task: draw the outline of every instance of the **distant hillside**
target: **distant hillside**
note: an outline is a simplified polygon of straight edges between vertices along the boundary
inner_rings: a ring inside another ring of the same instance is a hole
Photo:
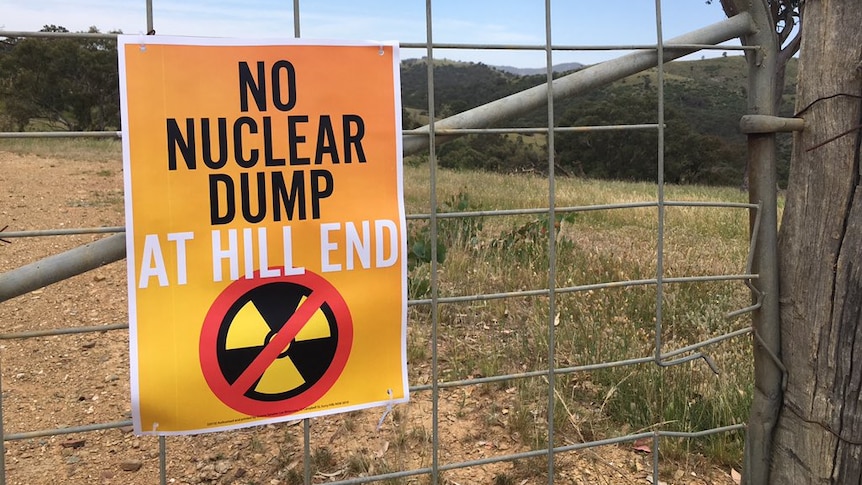
[[[527,76],[541,74],[546,74],[546,67],[536,68],[519,68],[511,66],[489,66],[495,69],[508,73],[520,76]],[[562,63],[553,66],[552,71],[556,73],[562,73],[579,70],[586,66],[584,64],[573,62],[568,63]]]
[[[435,93],[435,112],[442,118],[489,102],[544,82],[545,75],[529,76],[519,76],[501,71],[481,63],[445,61],[435,61],[434,79]],[[402,62],[401,67],[402,102],[405,107],[421,110],[427,110],[427,71],[425,59],[410,59]]]
[[[690,182],[734,186],[742,181],[746,142],[738,127],[740,117],[747,112],[747,66],[744,58],[735,56],[693,61],[675,61],[665,65],[666,175],[670,183]],[[645,180],[655,180],[655,131],[641,131],[559,134],[556,146],[562,172],[594,177]],[[647,124],[656,122],[657,69],[653,68],[573,98],[554,101],[555,124],[565,126],[592,125]],[[480,63],[437,61],[434,72],[435,108],[438,117],[444,118],[546,82],[546,73],[522,75]],[[495,136],[467,137],[443,146],[440,151],[442,166],[481,168],[504,171],[543,170],[545,162],[541,152],[545,142],[542,136]],[[411,127],[427,123],[427,68],[424,60],[416,59],[402,62],[402,98],[405,109],[405,125]],[[787,68],[782,115],[793,113],[797,61],[793,58]],[[501,125],[510,127],[544,127],[547,122],[546,108],[542,107]],[[779,139],[779,180],[784,184],[789,160],[790,137]],[[564,69],[579,64],[557,66]]]

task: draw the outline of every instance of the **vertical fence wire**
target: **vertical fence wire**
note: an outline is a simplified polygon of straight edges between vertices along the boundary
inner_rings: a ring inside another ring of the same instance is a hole
[[[294,37],[298,39],[301,37],[300,22],[300,4],[299,0],[293,0],[293,15],[294,33]]]
[[[168,480],[167,475],[167,449],[166,436],[161,434],[158,438],[159,452],[158,450],[159,468],[159,475],[160,485],[166,485]],[[153,5],[152,0],[145,0],[146,6],[146,15],[147,35],[154,35],[155,31],[153,9]]]
[[[309,418],[302,419],[303,431],[303,479],[305,485],[310,485],[312,480],[311,457],[311,422]],[[301,12],[299,0],[293,0],[293,16],[294,38],[301,39]]]
[[[551,0],[545,0],[544,9],[545,33],[546,77],[548,86],[547,95],[547,144],[548,166],[548,219],[547,223],[549,268],[548,269],[548,345],[547,370],[548,392],[546,413],[547,417],[547,480],[549,485],[553,485],[555,472],[555,431],[556,381],[555,368],[556,346],[556,269],[557,265],[555,228],[556,218],[555,152],[554,147],[554,124],[553,51],[552,47]]]
[[[437,170],[435,120],[436,119],[434,77],[433,20],[433,11],[432,0],[426,0],[425,6],[426,38],[427,78],[429,157],[430,184],[429,188],[430,216],[429,220],[431,248],[430,254],[431,328],[430,336],[432,357],[431,367],[432,423],[432,450],[431,485],[439,484],[439,397],[440,393],[439,384],[439,355],[438,351],[439,321],[438,235]]]
[[[310,485],[312,476],[311,469],[311,432],[310,434],[311,423],[309,418],[302,419],[303,433],[303,480],[306,485]]]
[[[145,0],[146,4],[146,22],[147,34],[151,35],[155,34],[154,22],[153,17],[153,7],[152,0]]]
[[[311,422],[309,417],[302,420],[303,438],[303,480],[305,485],[310,485],[312,480],[311,453]],[[293,36],[297,39],[301,38],[301,17],[300,0],[292,0],[293,10]]]
[[[655,22],[657,47],[656,52],[657,58],[657,190],[656,280],[655,339],[655,364],[662,366],[662,326],[664,291],[664,227],[665,220],[664,167],[664,140],[665,127],[664,104],[664,52],[663,41],[661,0],[655,0]],[[652,456],[653,462],[652,478],[654,484],[659,484],[659,467],[660,441],[658,434],[654,434]]]
[[[160,483],[162,485],[166,485],[167,481],[167,449],[166,438],[164,435],[160,435],[158,440],[159,446],[159,461]]]
[[[5,441],[6,443],[4,426],[3,425],[4,421],[3,410],[3,397],[2,379],[0,379],[0,485],[6,485],[6,471],[5,458],[6,450]],[[2,366],[0,366],[0,376],[2,376]]]

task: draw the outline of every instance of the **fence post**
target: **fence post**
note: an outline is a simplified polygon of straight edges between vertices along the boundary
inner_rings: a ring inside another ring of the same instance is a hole
[[[748,153],[749,201],[760,204],[760,225],[754,228],[755,213],[751,213],[751,226],[756,243],[752,261],[752,272],[760,276],[752,282],[753,296],[761,305],[752,315],[754,342],[753,352],[755,374],[752,402],[746,437],[742,484],[765,484],[769,483],[772,441],[782,397],[782,372],[778,358],[780,354],[780,333],[777,256],[777,190],[775,133],[748,133]],[[751,115],[776,115],[775,99],[779,45],[774,24],[766,0],[731,0],[737,10],[749,13],[752,20],[754,33],[741,37],[742,44],[749,46],[758,46],[756,50],[745,52],[749,69],[748,110]]]

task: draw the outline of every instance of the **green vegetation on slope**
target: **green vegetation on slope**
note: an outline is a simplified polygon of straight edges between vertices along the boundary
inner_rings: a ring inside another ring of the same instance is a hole
[[[725,57],[698,61],[671,62],[665,65],[665,177],[668,182],[736,186],[741,185],[745,164],[745,138],[738,130],[739,119],[747,110],[747,65],[742,57]],[[648,181],[656,179],[658,159],[655,128],[644,131],[630,131],[578,133],[558,133],[555,158],[559,172],[593,178]],[[576,97],[555,102],[556,126],[596,126],[657,123],[657,69],[652,69]],[[434,69],[435,111],[441,118],[545,82],[545,75],[518,76],[502,72],[482,64],[443,62]],[[459,168],[469,167],[500,171],[547,171],[544,136],[520,136],[474,135],[461,140],[454,148],[439,151],[439,162],[442,167]],[[413,59],[402,66],[403,103],[413,114],[427,109],[426,63]],[[545,107],[504,124],[509,127],[543,127],[548,120]],[[784,183],[789,162],[789,143],[783,138],[779,144],[779,182]],[[787,83],[782,111],[786,116],[792,112],[794,84]],[[496,152],[511,154],[501,161],[494,153],[482,154],[491,144]],[[790,60],[787,79],[795,79],[796,61]],[[412,127],[424,122],[415,115],[405,117]]]
[[[112,41],[81,39],[7,39],[0,42],[0,130],[101,130],[119,127],[116,48]],[[747,112],[746,62],[740,56],[665,64],[665,119],[664,171],[666,182],[737,186],[743,181],[745,139],[737,130],[739,118]],[[605,179],[655,181],[659,162],[655,128],[638,131],[595,131],[587,133],[557,133],[554,157],[559,174]],[[653,124],[657,122],[657,69],[653,69],[579,96],[555,102],[554,115],[556,126],[600,126],[630,124]],[[437,61],[434,66],[435,110],[437,117],[447,117],[545,82],[545,75],[517,76],[480,63]],[[546,172],[548,167],[545,135],[472,135],[442,146],[438,154],[441,167],[479,169],[502,172]],[[423,60],[403,60],[401,68],[404,127],[412,128],[427,122],[427,63]],[[544,127],[547,122],[547,111],[543,107],[504,124],[508,127]],[[779,184],[785,183],[789,158],[789,136],[779,139]],[[785,115],[792,113],[793,82],[788,82],[781,111]],[[788,66],[787,80],[795,79],[796,63],[793,59]],[[63,33],[64,28],[48,24],[43,30]]]
[[[71,131],[116,129],[119,125],[119,85],[116,42],[102,39],[44,38],[5,38],[0,44],[0,129],[17,131],[62,129]],[[69,32],[64,27],[45,25],[42,32]],[[92,26],[88,33],[98,33],[98,29]]]

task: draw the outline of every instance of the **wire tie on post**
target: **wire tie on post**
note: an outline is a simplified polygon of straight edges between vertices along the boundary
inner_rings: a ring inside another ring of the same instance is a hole
[[[760,335],[756,329],[753,329],[753,334],[755,339],[761,346],[768,356],[782,373],[781,382],[782,391],[786,393],[788,374],[787,369],[780,358],[772,351]]]
[[[384,412],[379,421],[375,430],[379,432],[387,415],[391,412],[394,406],[393,394],[392,389],[387,389],[387,394],[389,397],[389,401]]]
[[[715,375],[719,375],[720,371],[718,367],[714,361],[710,356],[706,354],[702,354],[701,357],[706,363],[710,368]]]
[[[11,241],[3,238],[0,238],[0,243],[12,244],[11,243]],[[10,226],[6,225],[2,228],[0,228],[0,233],[1,233],[7,229]]]

